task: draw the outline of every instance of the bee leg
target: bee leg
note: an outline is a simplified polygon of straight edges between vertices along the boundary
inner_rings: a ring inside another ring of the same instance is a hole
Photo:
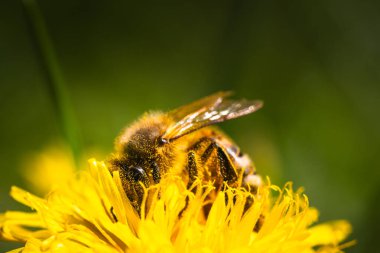
[[[202,163],[205,164],[208,160],[213,154],[216,149],[217,155],[218,166],[223,179],[223,181],[227,182],[228,185],[234,185],[236,184],[238,180],[238,176],[233,164],[223,148],[214,140],[211,138],[202,138],[194,147],[195,151],[201,144],[201,143],[210,142],[209,146],[207,147],[203,153],[200,158]]]
[[[238,176],[232,163],[226,152],[223,148],[219,146],[217,142],[211,139],[208,140],[211,141],[210,145],[206,148],[204,152],[201,156],[202,163],[206,163],[211,156],[216,155],[217,163],[218,163],[217,167],[223,180],[227,185],[232,186],[238,186]],[[203,211],[206,218],[207,217],[211,209],[212,204],[208,204],[203,207]],[[215,182],[216,189],[221,189],[227,186],[221,184],[222,182]],[[225,194],[225,200],[227,204],[228,198]]]
[[[254,197],[252,196],[256,196],[258,193],[259,187],[261,184],[261,178],[258,174],[257,176],[255,171],[252,173],[244,173],[243,178],[243,182],[242,187],[244,187],[247,191],[251,193],[252,195],[247,197],[246,202],[244,208],[244,213],[252,206],[254,202]],[[258,232],[261,228],[265,220],[265,216],[261,213],[260,216],[257,221],[253,230],[253,231]]]
[[[209,142],[213,142],[212,139],[211,139],[208,137],[202,137],[201,139],[196,142],[196,143],[191,146],[189,150],[194,150],[196,151],[200,149],[204,144],[205,143]]]
[[[202,156],[202,160],[206,161],[216,147],[217,151],[217,157],[219,165],[220,172],[223,177],[224,182],[225,182],[230,186],[234,186],[234,187],[238,186],[238,175],[231,161],[225,151],[214,141],[206,150]],[[261,178],[257,175],[253,174],[254,175],[247,175],[246,180],[241,185],[254,195],[257,195],[258,186],[261,182],[260,183]],[[262,214],[260,216],[256,224],[255,223],[254,231],[258,232],[262,226],[264,222],[265,218]],[[254,197],[248,197],[245,204],[244,212],[246,212],[252,205],[254,201]],[[226,195],[226,203],[229,201]],[[205,208],[205,214],[209,214]]]
[[[229,185],[236,185],[236,184],[238,180],[238,176],[234,167],[232,163],[228,157],[226,153],[220,146],[216,144],[217,146],[217,154],[219,165],[220,171],[223,177],[223,180]]]
[[[214,151],[216,150],[217,159],[218,163],[218,167],[223,178],[223,181],[227,183],[230,186],[237,187],[238,183],[239,177],[228,155],[224,149],[218,145],[218,143],[211,138],[202,138],[197,144],[193,146],[193,150],[198,150],[203,145],[208,142],[210,143],[200,157],[201,164],[205,164],[208,160],[208,159],[214,155]],[[255,172],[247,171],[242,175],[243,177],[242,187],[243,187],[253,195],[257,195],[258,188],[261,183],[261,179],[260,176],[256,175]],[[258,232],[264,223],[265,217],[261,214],[253,230],[256,232]],[[248,197],[245,204],[244,213],[251,207],[254,202],[254,197]],[[211,205],[205,205],[203,210],[205,217],[207,217],[211,207]],[[229,201],[226,195],[226,203]]]
[[[189,180],[187,186],[188,189],[191,188],[195,181],[198,175],[197,162],[196,155],[194,151],[189,151],[188,154],[188,160],[186,168],[188,172]],[[189,197],[186,197],[186,202],[184,208],[180,211],[179,216],[182,216],[183,213],[187,208],[189,200]],[[193,192],[197,191],[195,190],[197,189],[192,189]]]
[[[188,170],[189,179],[187,187],[190,188],[195,181],[198,175],[197,162],[196,155],[194,151],[189,151],[188,155],[187,172]]]
[[[253,231],[258,232],[261,228],[265,220],[265,216],[262,214],[261,213],[254,227]],[[245,205],[244,208],[244,212],[242,213],[246,213],[251,206],[252,206],[254,202],[254,198],[252,196],[248,196],[246,199]]]
[[[201,158],[202,163],[206,163],[207,161],[211,156],[214,151],[215,150],[217,149],[217,145],[216,142],[211,139],[208,139],[208,141],[211,141],[210,145],[208,146],[202,155]]]

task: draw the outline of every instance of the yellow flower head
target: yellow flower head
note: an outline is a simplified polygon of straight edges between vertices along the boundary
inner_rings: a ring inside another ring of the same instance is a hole
[[[274,252],[340,252],[345,245],[338,244],[351,232],[351,226],[345,221],[336,221],[332,223],[311,226],[317,219],[318,213],[316,209],[310,207],[307,197],[301,192],[294,192],[290,183],[282,189],[269,183],[260,188],[255,197],[243,189],[228,188],[218,193],[215,200],[211,204],[211,209],[206,219],[203,214],[203,208],[210,200],[206,197],[213,189],[213,185],[196,182],[192,189],[187,189],[181,178],[173,176],[166,177],[158,184],[146,190],[141,216],[136,213],[123,190],[118,171],[110,173],[104,163],[90,160],[88,169],[82,171],[66,184],[57,187],[44,198],[40,198],[16,187],[11,190],[11,196],[24,205],[31,207],[34,211],[29,213],[25,212],[9,211],[0,216],[1,239],[24,242],[26,246],[14,252],[146,252]],[[265,217],[261,228],[256,233],[254,227],[261,217]],[[245,211],[245,200],[253,197],[254,201],[249,209]]]
[[[73,175],[76,169],[74,159],[69,148],[61,144],[54,144],[46,147],[40,152],[27,155],[24,160],[22,166],[22,175],[27,183],[32,188],[34,192],[44,195],[49,192],[53,188],[58,187],[68,181]]]

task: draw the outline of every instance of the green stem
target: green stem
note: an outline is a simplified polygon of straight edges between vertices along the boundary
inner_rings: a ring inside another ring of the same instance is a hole
[[[34,0],[23,0],[24,5],[28,19],[32,27],[34,37],[41,56],[48,80],[48,88],[53,101],[53,105],[58,118],[62,133],[64,137],[70,146],[75,160],[77,164],[81,154],[81,147],[79,139],[79,130],[74,115],[74,111],[71,104],[66,86],[53,45],[41,12],[36,1]]]

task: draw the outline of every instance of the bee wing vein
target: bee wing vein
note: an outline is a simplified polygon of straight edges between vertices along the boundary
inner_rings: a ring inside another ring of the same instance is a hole
[[[169,141],[179,138],[203,127],[211,125],[246,115],[256,111],[262,107],[262,102],[257,100],[253,101],[245,100],[229,100],[222,99],[225,97],[218,97],[220,98],[213,101],[215,102],[210,104],[212,105],[202,107],[197,110],[192,112],[185,116],[170,127],[166,131],[162,138]]]

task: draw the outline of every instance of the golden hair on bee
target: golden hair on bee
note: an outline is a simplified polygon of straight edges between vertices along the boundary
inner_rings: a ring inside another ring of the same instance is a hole
[[[189,186],[198,178],[204,181],[214,182],[216,189],[220,189],[225,183],[233,187],[242,187],[253,188],[259,181],[252,163],[248,156],[243,154],[235,143],[223,133],[212,125],[249,114],[258,110],[262,105],[262,101],[237,100],[229,99],[231,92],[219,92],[169,112],[153,112],[147,113],[130,126],[124,129],[121,134],[116,140],[115,147],[115,152],[109,160],[110,169],[119,171],[124,189],[136,211],[140,213],[140,207],[144,192],[143,187],[148,187],[159,182],[167,174],[180,175]]]
[[[172,168],[171,171],[172,171],[183,153],[179,151],[180,145],[176,143],[168,143],[163,146],[159,137],[163,135],[169,126],[173,125],[174,121],[167,113],[156,111],[145,114],[128,127],[126,127],[115,141],[115,153],[113,159],[130,160],[138,159],[138,162],[145,166],[151,166],[145,162],[150,162],[155,159],[157,164],[161,168],[160,173],[166,173],[168,168]]]

